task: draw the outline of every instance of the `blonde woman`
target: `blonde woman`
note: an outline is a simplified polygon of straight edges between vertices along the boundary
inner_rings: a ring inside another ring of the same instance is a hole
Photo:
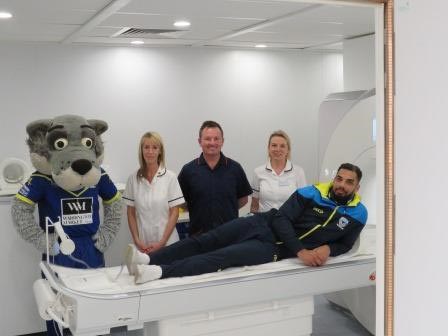
[[[306,180],[304,171],[300,166],[291,163],[290,159],[291,145],[289,136],[283,130],[278,130],[271,134],[268,141],[268,159],[267,163],[258,167],[254,171],[254,176],[252,182],[252,187],[253,191],[251,205],[251,212],[265,212],[273,208],[278,209],[291,195],[295,190],[306,185]]]
[[[147,132],[141,137],[138,154],[140,168],[128,178],[123,198],[127,206],[127,215],[130,232],[135,245],[141,252],[150,253],[179,240],[179,236],[175,228],[179,213],[179,206],[185,202],[175,173],[165,168],[165,150],[161,136],[155,132]]]

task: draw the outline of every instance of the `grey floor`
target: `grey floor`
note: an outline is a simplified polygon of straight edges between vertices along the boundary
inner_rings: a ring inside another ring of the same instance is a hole
[[[315,311],[313,317],[313,331],[312,336],[372,336],[351,314],[335,305],[330,303],[322,296],[315,296]],[[111,336],[143,336],[143,332],[141,330],[128,332],[123,328],[115,328],[112,332]],[[33,334],[33,336],[43,336],[47,333],[40,333],[38,334]],[[171,335],[175,336],[179,335]]]
[[[371,336],[372,334],[366,329],[347,311],[330,302],[323,296],[319,295],[314,297],[315,303],[315,311],[313,317],[313,329],[312,336],[356,336]]]

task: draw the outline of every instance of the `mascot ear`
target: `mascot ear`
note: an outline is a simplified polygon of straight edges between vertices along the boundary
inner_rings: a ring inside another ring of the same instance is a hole
[[[52,119],[42,119],[40,120],[34,121],[27,125],[26,130],[30,138],[30,139],[34,139],[45,138],[45,136],[52,123]]]
[[[108,128],[108,124],[104,121],[95,119],[89,119],[88,118],[87,123],[94,128],[96,135],[100,135],[105,132]]]
[[[48,130],[52,124],[52,119],[43,119],[32,122],[27,125],[26,130],[29,137],[26,141],[29,147],[31,157],[31,161],[34,167],[40,172],[47,175],[51,175],[51,167],[48,161],[50,155],[48,151],[48,146],[46,142],[46,135]]]

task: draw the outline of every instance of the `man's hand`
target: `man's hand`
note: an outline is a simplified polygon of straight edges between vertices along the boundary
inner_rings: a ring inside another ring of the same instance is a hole
[[[310,266],[320,266],[324,264],[327,260],[330,254],[330,249],[328,245],[324,245],[312,250],[303,249],[301,250],[297,253],[297,256],[305,265]]]
[[[320,262],[319,266],[325,264],[328,259],[328,258],[330,255],[330,249],[328,245],[323,245],[319,247],[314,249],[313,251],[317,254],[318,259]]]
[[[319,266],[319,265],[316,252],[313,250],[302,249],[297,253],[297,257],[307,266]]]

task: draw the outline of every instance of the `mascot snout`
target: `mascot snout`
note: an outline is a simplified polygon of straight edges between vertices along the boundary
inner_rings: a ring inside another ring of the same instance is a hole
[[[92,163],[88,160],[84,159],[80,159],[75,161],[71,164],[71,168],[76,172],[81,175],[85,175],[92,167]]]

